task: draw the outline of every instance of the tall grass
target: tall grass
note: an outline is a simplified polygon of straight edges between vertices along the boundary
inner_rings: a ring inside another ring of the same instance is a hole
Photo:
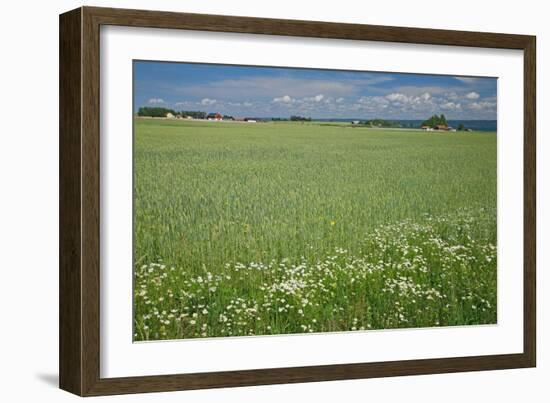
[[[135,340],[384,328],[496,323],[496,139],[495,133],[443,134],[289,123],[253,124],[135,120],[135,212]]]

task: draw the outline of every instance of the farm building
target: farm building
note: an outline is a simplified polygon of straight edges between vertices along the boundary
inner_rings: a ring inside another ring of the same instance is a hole
[[[218,121],[222,120],[223,117],[222,116],[220,113],[210,113],[207,115],[207,119],[210,120],[214,120]]]
[[[241,122],[256,123],[258,119],[246,117],[237,117],[233,119],[233,120],[237,122]]]
[[[454,132],[458,131],[454,128],[445,124],[440,124],[438,125],[431,126],[429,125],[425,125],[421,126],[421,129],[427,131],[435,131],[433,130],[440,131],[450,131]]]

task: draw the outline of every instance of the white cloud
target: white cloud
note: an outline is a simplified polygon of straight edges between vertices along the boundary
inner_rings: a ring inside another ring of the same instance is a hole
[[[272,102],[277,103],[289,104],[294,102],[295,100],[291,97],[289,95],[285,95],[283,96],[274,98]]]
[[[481,96],[476,92],[473,91],[468,93],[464,96],[468,99],[474,100],[479,98]]]
[[[149,104],[163,104],[166,102],[161,98],[150,98],[148,101]]]
[[[478,102],[474,102],[468,105],[469,108],[475,110],[479,110],[477,111],[483,110],[492,109],[496,108],[496,102],[485,101],[482,101]]]
[[[426,93],[430,94],[430,96],[441,95],[455,91],[461,90],[459,85],[455,86],[456,87],[449,86],[423,85],[425,86],[411,85],[402,85],[393,87],[391,91],[395,93],[401,93],[407,95],[420,96]]]
[[[325,95],[320,94],[315,96],[314,95],[313,100],[316,102],[321,102],[323,100],[324,96]]]
[[[434,100],[429,92],[425,92],[417,96],[408,95],[401,93],[392,93],[385,96],[385,98],[389,101],[395,106],[405,107],[406,106],[410,106],[413,108],[417,108],[423,105],[432,105]]]
[[[377,96],[361,96],[363,97],[359,98],[357,102],[361,105],[366,106],[372,106],[385,105],[389,104],[387,97]]]
[[[445,102],[439,106],[442,107],[440,108],[447,110],[456,110],[461,109],[461,105],[460,103],[450,102]]]
[[[216,103],[217,101],[218,100],[207,98],[203,98],[200,102],[201,105],[206,106],[210,106]]]
[[[465,94],[459,96],[454,92],[449,92],[437,95],[433,95],[428,92],[418,93],[418,95],[409,95],[399,92],[392,92],[383,96],[361,96],[354,104],[339,104],[338,107],[348,116],[350,111],[355,112],[359,117],[359,114],[367,114],[373,117],[396,118],[424,118],[433,114],[440,114],[443,112],[450,114],[450,118],[456,118],[464,116],[467,110],[469,110],[468,118],[491,118],[492,110],[496,105],[496,100],[488,99],[482,103],[472,103],[470,99],[465,98]],[[481,112],[472,115],[473,110]],[[464,102],[458,102],[459,98]]]
[[[407,95],[400,93],[392,93],[385,96],[389,101],[393,102],[397,102],[406,103],[409,101],[409,97]]]
[[[355,98],[348,97],[314,96],[295,98],[290,95],[279,96],[267,102],[256,101],[253,107],[263,111],[266,116],[285,116],[290,113],[300,114],[306,116],[322,117],[371,118],[378,117],[392,119],[423,119],[434,114],[445,113],[449,119],[492,119],[496,108],[496,99],[490,98],[478,99],[476,103],[471,99],[466,98],[466,93],[447,92],[434,95],[428,92],[419,92],[414,95],[394,91],[389,93],[378,95],[366,95]]]
[[[443,97],[449,100],[454,100],[452,101],[459,99],[459,96],[456,92],[452,91],[453,92],[448,92],[443,94],[442,97]]]

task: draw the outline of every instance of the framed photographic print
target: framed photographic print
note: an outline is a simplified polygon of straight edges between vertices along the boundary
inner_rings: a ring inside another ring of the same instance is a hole
[[[535,178],[535,37],[518,35],[84,7],[60,15],[60,387],[83,396],[532,367],[535,363]]]

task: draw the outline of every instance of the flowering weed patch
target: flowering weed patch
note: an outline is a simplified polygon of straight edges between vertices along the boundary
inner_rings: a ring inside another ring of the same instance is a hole
[[[462,212],[452,217],[426,217],[422,223],[407,221],[381,226],[365,236],[359,254],[352,254],[340,247],[319,261],[309,262],[303,257],[294,263],[288,259],[231,264],[195,275],[177,267],[157,262],[142,265],[136,269],[136,336],[138,340],[297,333],[481,324],[496,323],[496,247],[480,229],[485,224],[478,216]]]

